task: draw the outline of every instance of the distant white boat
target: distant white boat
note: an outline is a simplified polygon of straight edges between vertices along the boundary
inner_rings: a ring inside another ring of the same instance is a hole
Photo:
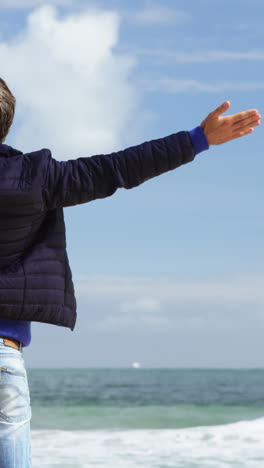
[[[138,362],[133,362],[131,366],[133,367],[131,368],[137,369],[141,367],[141,364]]]

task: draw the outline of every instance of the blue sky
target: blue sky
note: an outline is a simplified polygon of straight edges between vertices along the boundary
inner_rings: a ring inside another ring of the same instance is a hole
[[[248,367],[263,366],[264,299],[263,202],[263,131],[260,126],[251,136],[210,150],[197,156],[194,162],[130,191],[121,190],[112,197],[65,210],[69,254],[78,302],[78,320],[74,334],[63,328],[39,324],[32,325],[32,345],[24,352],[28,365],[33,367],[66,366],[129,366],[135,359],[147,367],[195,367],[199,366]],[[256,108],[263,113],[264,69],[263,22],[264,7],[261,1],[251,0],[213,2],[208,0],[190,1],[66,1],[0,0],[1,17],[0,56],[3,75],[18,98],[17,118],[7,143],[26,151],[48,146],[58,160],[117,150],[177,131],[190,129],[198,125],[208,113],[226,99],[231,100],[233,113],[248,108]]]

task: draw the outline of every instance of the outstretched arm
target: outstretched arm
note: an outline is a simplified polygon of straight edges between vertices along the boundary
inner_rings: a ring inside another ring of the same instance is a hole
[[[106,155],[99,155],[66,161],[58,161],[49,156],[45,179],[43,185],[43,195],[47,209],[52,209],[85,203],[100,198],[111,196],[117,189],[122,187],[128,189],[139,185],[149,179],[176,168],[193,160],[196,154],[206,149],[211,145],[220,144],[253,132],[253,127],[259,125],[261,115],[255,110],[250,110],[226,117],[221,116],[230,106],[230,102],[226,102],[209,114],[199,127],[190,132],[181,132],[162,138],[151,141],[117,152]]]
[[[166,137],[143,143],[120,151],[105,155],[98,155],[65,161],[57,161],[49,155],[43,190],[44,201],[47,209],[51,209],[85,203],[96,199],[110,196],[119,188],[129,189],[137,186],[149,179],[176,168],[193,160],[195,156],[195,152],[191,136],[188,132],[180,132]],[[208,149],[208,144],[202,130],[199,128],[204,140],[203,149]]]

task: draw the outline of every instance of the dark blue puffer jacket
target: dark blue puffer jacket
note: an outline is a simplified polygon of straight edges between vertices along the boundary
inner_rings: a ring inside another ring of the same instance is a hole
[[[108,155],[100,155],[61,162],[52,158],[49,150],[44,149],[26,154],[0,143],[0,317],[16,320],[35,321],[60,325],[73,329],[76,321],[76,303],[71,272],[67,255],[63,208],[112,195],[119,187],[132,188],[151,178],[191,161],[195,155],[191,138],[188,132],[181,132]]]

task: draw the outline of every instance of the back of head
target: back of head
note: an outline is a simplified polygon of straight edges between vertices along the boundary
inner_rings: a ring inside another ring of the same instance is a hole
[[[4,141],[7,135],[12,124],[15,112],[15,108],[16,102],[15,98],[8,87],[4,80],[0,79],[0,144]]]

